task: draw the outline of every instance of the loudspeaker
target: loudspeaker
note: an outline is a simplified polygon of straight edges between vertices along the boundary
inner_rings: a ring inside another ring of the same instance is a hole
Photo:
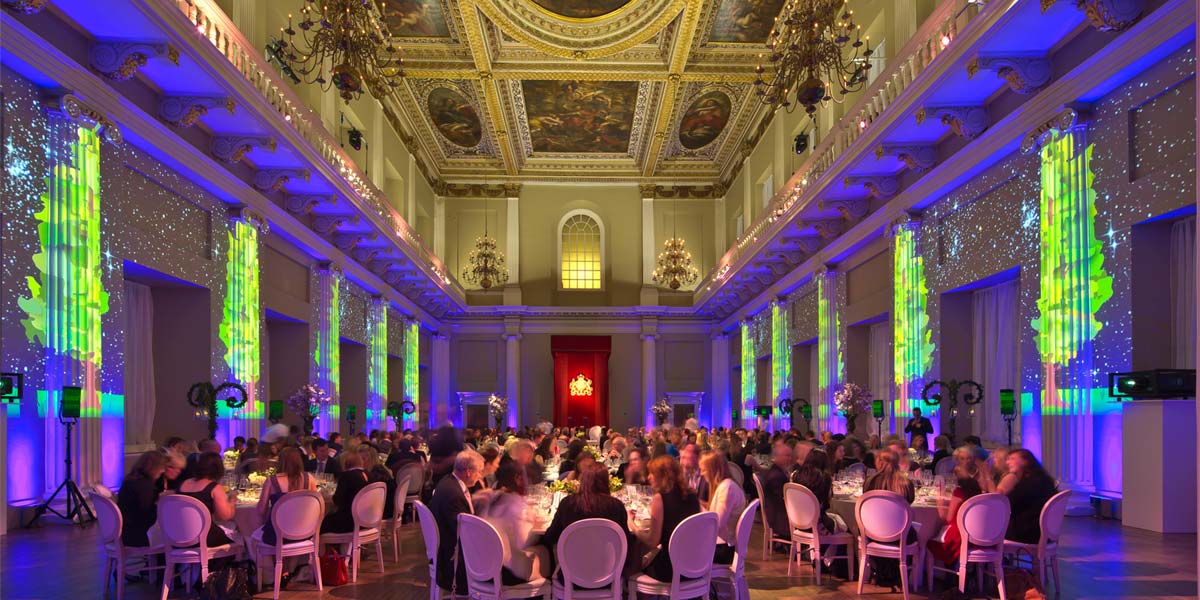
[[[346,421],[356,421],[357,411],[357,407],[354,405],[349,405],[346,410]]]
[[[1002,416],[1012,416],[1016,414],[1015,392],[1011,389],[1000,389],[1000,411]]]
[[[1112,398],[1149,399],[1195,398],[1196,371],[1184,369],[1155,369],[1144,371],[1109,373],[1109,394]]]
[[[812,406],[808,404],[803,404],[800,408],[801,416],[806,420],[811,420],[812,416]]]
[[[807,133],[798,134],[794,139],[794,152],[797,154],[803,154],[808,148],[809,142]]]
[[[284,402],[281,400],[270,400],[268,408],[268,418],[276,420],[283,418],[284,406]]]
[[[872,400],[872,410],[873,418],[877,419],[881,419],[885,417],[884,408],[884,404],[883,400]]]
[[[23,394],[23,375],[19,373],[2,373],[0,376],[0,403],[19,403]]]
[[[81,415],[81,409],[82,387],[68,386],[62,388],[61,394],[60,413],[60,417],[64,419],[78,419]]]

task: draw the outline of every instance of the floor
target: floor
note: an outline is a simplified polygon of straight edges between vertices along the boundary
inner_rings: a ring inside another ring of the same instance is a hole
[[[1162,535],[1124,527],[1117,522],[1074,517],[1068,520],[1061,572],[1065,599],[1136,598],[1197,598],[1196,535]],[[0,537],[0,597],[11,600],[72,598],[104,598],[102,566],[96,526],[47,525],[33,529],[18,529]],[[400,563],[391,562],[391,547],[385,548],[387,574],[379,575],[374,559],[365,561],[357,583],[317,592],[310,584],[295,583],[282,597],[294,600],[361,598],[387,600],[428,599],[428,577],[418,528],[414,526],[402,533],[403,550]],[[787,578],[785,555],[777,555],[765,562],[753,551],[747,568],[752,600],[831,599],[856,598],[856,584],[823,576],[822,587],[815,586],[810,569],[798,569],[795,576]],[[159,588],[145,583],[127,585],[127,600],[158,598]],[[864,597],[883,600],[902,597],[868,585]],[[182,589],[170,597],[186,598]],[[256,598],[271,598],[270,589]],[[927,592],[922,590],[913,597],[926,598]],[[760,533],[756,530],[752,540],[759,543]]]

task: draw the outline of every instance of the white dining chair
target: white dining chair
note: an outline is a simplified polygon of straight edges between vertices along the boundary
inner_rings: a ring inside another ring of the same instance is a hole
[[[628,600],[636,600],[638,593],[663,596],[673,599],[704,598],[708,596],[718,527],[718,519],[715,513],[703,512],[684,519],[669,537],[670,560],[673,572],[671,582],[661,582],[644,573],[630,578],[628,586]]]
[[[111,489],[106,486],[98,483],[92,486],[92,491],[99,495],[114,500],[115,496]]]
[[[561,572],[562,580],[553,577],[552,591],[554,600],[622,600],[622,580],[621,573],[628,553],[628,541],[625,534],[617,524],[608,519],[592,518],[578,521],[566,527],[556,545],[558,564],[557,572]]]
[[[1071,493],[1070,489],[1055,494],[1042,509],[1039,519],[1040,535],[1036,544],[1004,540],[1004,553],[1019,559],[1022,552],[1029,554],[1033,573],[1044,587],[1047,581],[1047,570],[1052,568],[1056,598],[1061,595],[1058,565],[1058,554],[1067,508]]]
[[[263,573],[262,560],[270,556],[274,561],[274,599],[278,600],[283,569],[284,558],[295,556],[309,556],[318,591],[323,589],[319,564],[320,528],[324,515],[324,501],[319,492],[308,490],[296,490],[283,495],[272,505],[270,517],[272,526],[276,534],[275,544],[264,543],[262,528],[257,529],[251,537],[250,546],[257,569],[257,591],[262,592]]]
[[[466,513],[458,514],[458,535],[467,585],[467,596],[474,600],[500,600],[545,597],[551,589],[546,579],[536,575],[528,582],[510,586],[503,584],[502,575],[504,552],[504,544],[496,528],[482,518]]]
[[[151,573],[162,570],[151,562],[150,557],[164,552],[163,545],[154,545],[143,547],[125,546],[122,541],[123,517],[117,504],[110,498],[97,493],[91,493],[90,499],[94,507],[104,552],[105,566],[105,590],[108,590],[109,581],[115,574],[117,593],[117,600],[123,600],[125,585],[125,573],[130,570],[136,573],[144,571]],[[143,565],[127,565],[128,559],[140,559]]]
[[[429,570],[430,600],[440,600],[440,590],[437,584],[437,559],[440,536],[438,526],[429,508],[418,499],[414,504],[414,512],[421,529]]]
[[[982,593],[984,566],[990,564],[998,583],[1000,598],[1005,598],[1002,561],[1003,557],[1004,536],[1008,526],[1011,511],[1008,497],[1002,494],[991,493],[976,495],[963,502],[957,511],[956,524],[961,536],[961,543],[956,568],[944,568],[936,566],[936,559],[930,554],[926,559],[926,572],[931,598],[933,594],[933,571],[939,571],[957,574],[959,593],[964,593],[968,568],[971,563],[977,564],[978,592]]]
[[[777,542],[790,545],[791,541],[790,536],[781,535],[777,532],[772,531],[765,508],[765,497],[764,490],[761,479],[757,473],[753,473],[752,477],[757,493],[758,498],[763,501],[759,504],[760,512],[760,516],[763,527],[763,535],[762,552],[763,560],[770,560],[770,548],[772,543]]]
[[[400,530],[402,526],[402,519],[407,498],[409,485],[411,480],[407,478],[399,481],[393,499],[393,518],[385,519],[381,523],[381,529],[389,533],[391,538],[393,548],[394,562],[399,562],[400,543],[399,538]]]
[[[236,543],[210,547],[207,543],[208,532],[214,525],[208,508],[197,499],[184,495],[177,494],[160,497],[158,505],[158,522],[163,536],[165,555],[165,565],[161,596],[162,600],[166,600],[172,586],[175,566],[194,563],[199,566],[202,582],[208,579],[208,564],[211,559],[238,555],[240,545]],[[185,577],[185,587],[191,593],[191,577]]]
[[[952,456],[948,456],[938,460],[938,461],[934,466],[934,475],[948,476],[953,474],[956,463]]]
[[[376,555],[380,573],[384,573],[384,567],[380,527],[384,505],[386,500],[386,485],[382,482],[376,482],[367,485],[358,492],[352,502],[353,531],[345,533],[325,533],[320,536],[320,545],[339,544],[348,544],[349,548],[346,554],[350,557],[351,569],[351,582],[356,582],[361,559],[361,550],[363,546],[373,543],[376,549]]]
[[[816,584],[820,586],[823,559],[838,560],[845,560],[852,580],[854,569],[854,536],[848,532],[834,533],[822,535],[819,526],[821,511],[821,504],[812,491],[801,484],[789,483],[784,485],[784,500],[791,530],[791,539],[789,556],[788,575],[790,577],[798,556],[803,554],[805,545],[811,549],[811,563],[814,569]],[[829,556],[822,556],[821,544],[831,545]],[[845,546],[845,552],[841,554],[833,553],[833,546]]]
[[[740,466],[736,465],[731,465],[730,474],[730,478],[733,479],[736,484],[739,488],[744,488],[744,474]]]
[[[869,556],[898,559],[900,563],[900,574],[904,600],[909,599],[909,575],[915,575],[922,561],[920,542],[906,543],[909,531],[913,529],[911,508],[904,497],[894,492],[883,490],[875,490],[864,493],[857,502],[855,508],[855,517],[859,532],[858,547],[860,564],[858,594],[862,596]]]
[[[712,579],[730,581],[734,590],[734,600],[750,600],[748,584],[745,574],[745,564],[747,560],[751,533],[756,513],[762,500],[754,499],[743,511],[738,521],[736,531],[735,554],[732,563],[728,565],[714,564],[712,570]]]
[[[400,508],[406,509],[415,505],[420,499],[426,476],[424,462],[411,463],[403,467],[396,472],[396,481],[409,480],[409,484],[404,502],[403,507],[397,506],[398,511]],[[414,518],[417,518],[415,511]]]

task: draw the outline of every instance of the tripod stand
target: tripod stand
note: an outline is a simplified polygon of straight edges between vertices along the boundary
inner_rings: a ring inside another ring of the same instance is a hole
[[[79,524],[81,528],[86,521],[95,520],[95,517],[90,508],[86,503],[82,494],[72,478],[71,441],[73,426],[78,422],[74,419],[59,419],[66,427],[65,452],[65,464],[66,468],[65,479],[45,502],[35,508],[34,515],[26,525],[27,528],[33,526],[48,511],[63,519],[71,521],[79,517]],[[65,490],[66,494],[66,504],[65,513],[61,513],[51,506],[57,496]],[[85,512],[88,519],[82,518]]]
[[[1017,415],[1013,414],[1011,415],[1003,415],[1004,420],[1006,421],[1007,429],[1007,441],[1009,447],[1013,446],[1013,423]]]

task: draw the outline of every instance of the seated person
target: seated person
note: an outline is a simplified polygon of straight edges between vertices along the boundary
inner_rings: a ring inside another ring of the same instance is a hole
[[[530,508],[523,497],[525,492],[524,469],[514,462],[510,462],[496,470],[495,489],[485,489],[474,494],[472,500],[476,515],[486,520],[497,529],[503,541],[503,557],[502,578],[504,585],[515,585],[527,582],[537,577],[549,577],[549,565],[548,554],[543,546],[531,545],[531,535],[534,525],[534,518]]]
[[[1030,451],[1022,448],[1009,452],[1006,461],[1008,473],[1001,481],[997,491],[1006,494],[1010,500],[1011,516],[1006,539],[1023,543],[1037,543],[1040,536],[1040,515],[1045,504],[1058,492],[1056,482],[1045,470]]]
[[[643,533],[640,529],[636,534],[644,546],[650,548],[659,547],[659,551],[645,568],[644,573],[661,582],[671,582],[673,575],[673,568],[670,557],[670,538],[675,529],[683,520],[700,512],[698,495],[687,488],[683,480],[682,470],[677,460],[667,455],[654,458],[648,466],[649,485],[655,492],[650,504],[650,528]]]
[[[369,479],[363,468],[362,457],[356,452],[344,452],[341,457],[340,471],[337,477],[337,485],[332,500],[334,507],[334,512],[326,515],[321,525],[321,533],[348,533],[354,531],[354,524],[352,506],[353,501],[358,492],[368,485]]]
[[[150,547],[149,531],[155,525],[157,518],[157,503],[161,490],[156,483],[166,470],[167,460],[163,453],[154,450],[145,452],[140,456],[122,483],[116,500],[123,519],[122,542],[125,546],[136,547]]]

